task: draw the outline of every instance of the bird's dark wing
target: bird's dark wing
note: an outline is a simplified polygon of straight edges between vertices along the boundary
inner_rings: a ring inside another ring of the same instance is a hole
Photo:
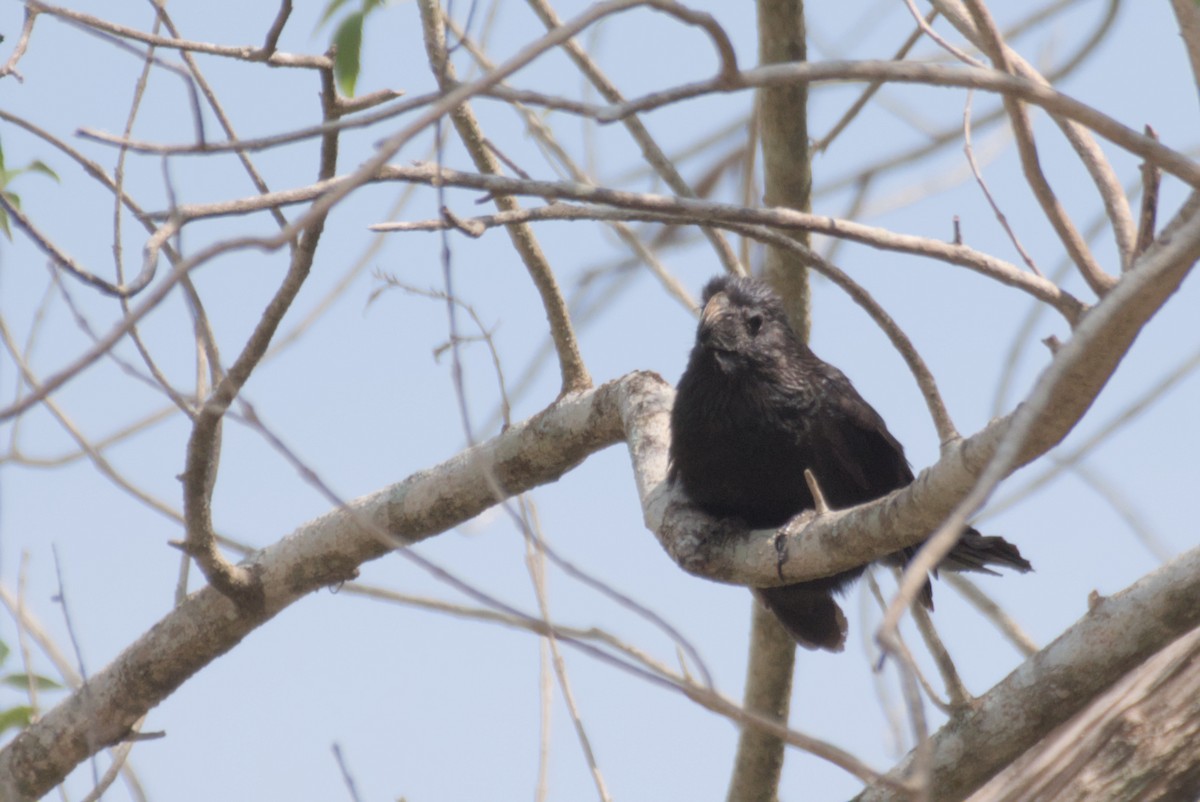
[[[828,500],[836,506],[849,506],[877,498],[912,481],[913,475],[901,445],[889,431],[881,416],[857,391],[847,377],[838,369],[808,353],[807,373],[819,405],[816,414],[818,422],[813,437],[821,441],[815,452],[822,455],[824,466],[818,465],[814,473]],[[820,471],[822,466],[828,475],[823,483]]]

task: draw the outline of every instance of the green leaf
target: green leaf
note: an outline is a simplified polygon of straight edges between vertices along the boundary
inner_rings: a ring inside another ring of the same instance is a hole
[[[327,6],[316,26],[318,30],[330,21],[337,12],[348,0],[332,0]]]
[[[0,678],[0,682],[18,689],[27,689],[30,684],[29,674],[21,673],[13,673]],[[57,690],[63,687],[61,684],[54,680],[40,675],[33,675],[33,681],[38,690]]]
[[[10,653],[10,649],[4,641],[0,639],[0,664],[2,664]]]
[[[32,708],[28,706],[18,706],[0,712],[0,735],[8,729],[13,728],[23,729],[28,726],[31,720],[33,712]]]
[[[344,19],[337,29],[333,41],[336,46],[334,65],[334,74],[340,90],[346,97],[353,97],[357,78],[360,71],[360,63],[363,25],[363,12],[355,12]]]
[[[30,163],[26,169],[32,172],[37,172],[46,175],[55,181],[61,183],[60,179],[52,168],[40,160],[35,160]]]

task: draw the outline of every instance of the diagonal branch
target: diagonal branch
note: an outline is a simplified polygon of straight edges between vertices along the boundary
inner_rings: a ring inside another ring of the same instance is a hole
[[[932,736],[930,800],[963,800],[998,771],[1130,671],[1171,642],[1200,625],[1200,606],[1194,603],[1200,592],[1200,547],[1186,553],[1117,594],[1099,601],[1073,626],[976,701],[973,710],[953,720]],[[856,798],[856,802],[879,802],[896,798],[893,790],[873,787]],[[904,778],[911,764],[911,755],[888,775],[895,780]]]
[[[925,577],[953,547],[968,519],[984,505],[1004,477],[1060,442],[1088,410],[1140,332],[1176,290],[1200,257],[1200,194],[1193,194],[1156,243],[1086,318],[1071,339],[1058,350],[1051,365],[1041,375],[1024,404],[1008,417],[1010,426],[980,466],[976,480],[907,567],[899,590],[880,627],[880,640],[893,638],[900,616],[924,585]]]
[[[195,592],[88,681],[86,689],[67,698],[0,750],[0,800],[39,799],[95,750],[121,741],[138,718],[168,697],[193,674],[235,646],[249,633],[310,592],[353,578],[360,563],[383,556],[391,549],[373,533],[354,523],[358,515],[410,544],[462,523],[495,504],[492,480],[513,494],[559,478],[589,454],[620,439],[622,428],[618,399],[624,393],[628,404],[662,395],[662,380],[651,374],[634,374],[592,391],[569,395],[541,414],[508,428],[503,434],[408,479],[312,521],[240,566],[260,580],[261,604],[255,608],[240,607],[210,586]]]

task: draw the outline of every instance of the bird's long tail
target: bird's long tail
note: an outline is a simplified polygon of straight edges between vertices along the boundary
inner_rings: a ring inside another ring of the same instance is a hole
[[[996,575],[996,572],[987,566],[1008,567],[1024,573],[1033,569],[1031,563],[1022,556],[1017,546],[998,536],[985,536],[973,528],[967,530],[957,544],[942,561],[939,568],[955,571],[971,571]]]
[[[833,652],[841,652],[844,648],[847,630],[847,624],[844,614],[832,596],[832,591],[821,582],[814,582],[767,588],[753,588],[754,594],[776,617],[798,644],[809,649],[821,649]]]
[[[844,649],[848,622],[832,594],[860,574],[862,569],[855,569],[832,577],[785,586],[752,589],[756,596],[776,617],[798,644],[806,648],[839,652]],[[1022,572],[1031,571],[1032,567],[1015,545],[998,536],[986,536],[973,529],[968,529],[956,545],[939,565],[939,569],[997,574],[988,566],[1007,567]],[[904,567],[917,551],[917,547],[909,547],[886,558],[882,562]],[[916,601],[928,609],[933,609],[932,588],[928,578]]]

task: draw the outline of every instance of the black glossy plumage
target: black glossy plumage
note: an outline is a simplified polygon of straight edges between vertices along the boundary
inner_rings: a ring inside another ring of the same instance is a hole
[[[911,482],[914,477],[901,447],[876,411],[862,398],[842,372],[816,357],[791,329],[781,303],[764,281],[720,276],[709,282],[703,293],[704,310],[688,365],[679,384],[671,419],[670,476],[697,506],[714,516],[736,518],[753,528],[776,528],[814,504],[803,475],[806,468],[812,470],[831,508],[844,508],[875,499]],[[783,587],[753,589],[803,647],[840,651],[846,638],[846,621],[832,595],[863,573],[865,565],[833,576]],[[1016,547],[999,537],[986,537],[970,529],[940,567],[990,572],[988,564],[1003,565],[1023,571],[1031,569]],[[905,562],[912,549],[889,556],[888,562]],[[932,607],[931,589],[927,586],[923,601]]]

